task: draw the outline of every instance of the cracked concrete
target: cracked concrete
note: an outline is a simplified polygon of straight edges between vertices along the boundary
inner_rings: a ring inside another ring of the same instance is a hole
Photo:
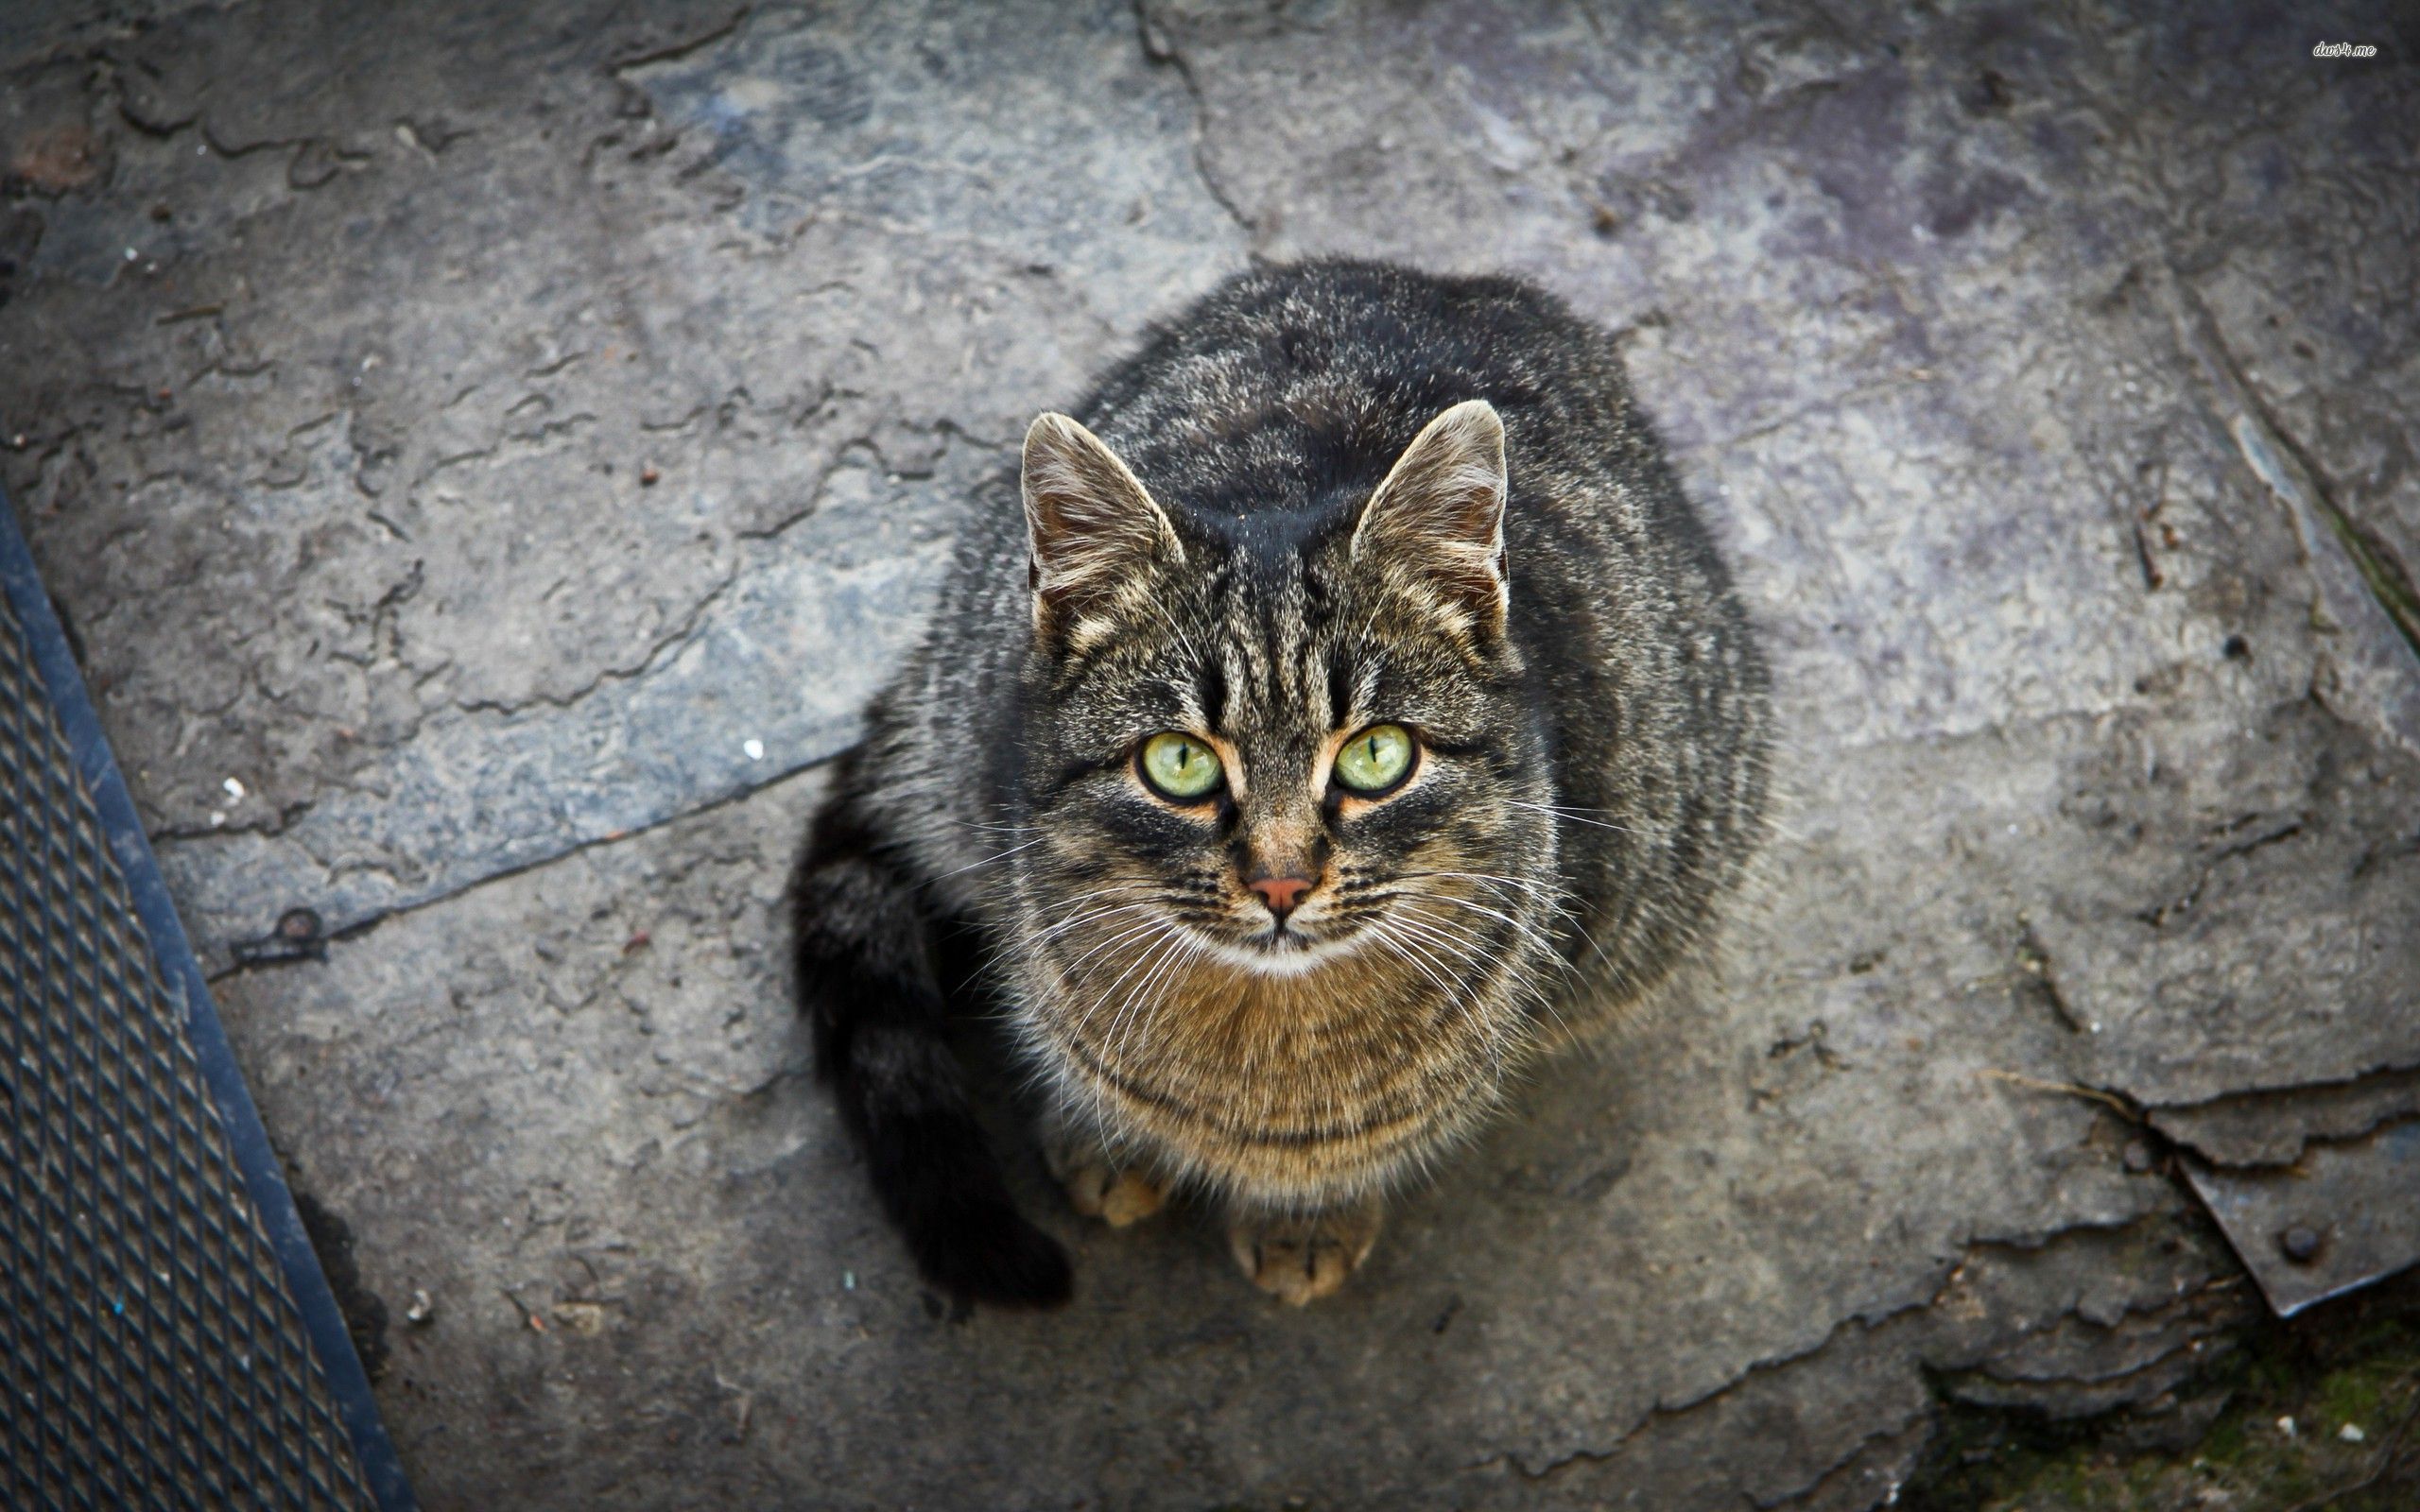
[[[0,16],[0,463],[296,1183],[352,1228],[363,1283],[396,1319],[425,1290],[431,1320],[391,1324],[380,1402],[429,1506],[941,1505],[1874,1507],[1906,1482],[1945,1399],[2069,1418],[2119,1411],[2182,1446],[2217,1409],[2201,1381],[2260,1297],[2196,1198],[2403,1137],[2420,1108],[2420,669],[2411,640],[2420,530],[2414,39],[2377,6],[2328,21],[2387,56],[2325,60],[2284,8],[2191,19],[1985,9],[1850,27],[1814,8],[1227,5],[700,7],[551,0],[508,26],[478,6],[423,6],[409,33],[296,4],[157,3]],[[1281,1317],[1237,1282],[1194,1216],[1118,1236],[1081,1228],[1020,1164],[1029,1204],[1080,1251],[1081,1297],[1065,1314],[956,1318],[922,1293],[874,1212],[788,1018],[775,905],[799,822],[921,611],[959,500],[998,473],[1030,413],[1067,402],[1153,319],[1249,261],[1330,251],[1528,272],[1614,330],[1768,630],[1789,730],[1786,827],[1718,973],[1611,1047],[1540,1074],[1519,1113],[1406,1207],[1361,1284],[1332,1308]],[[339,933],[323,961],[235,970],[231,949],[306,903]]]

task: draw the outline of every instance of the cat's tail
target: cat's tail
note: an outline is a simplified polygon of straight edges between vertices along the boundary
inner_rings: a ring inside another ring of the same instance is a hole
[[[812,1022],[821,1074],[835,1088],[844,1117],[864,1152],[877,1194],[926,1280],[959,1297],[1007,1305],[1053,1306],[1067,1300],[1071,1290],[1070,1263],[1060,1245],[1018,1212],[971,1104],[959,1066],[944,1037],[945,1007],[927,923],[908,883],[890,863],[847,797],[850,774],[843,765],[838,793],[815,821],[794,889],[796,958],[803,1010]]]

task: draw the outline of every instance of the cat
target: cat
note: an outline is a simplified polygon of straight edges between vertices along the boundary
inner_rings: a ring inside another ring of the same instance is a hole
[[[990,988],[1043,1097],[1043,1153],[1080,1212],[1132,1223],[1186,1186],[1223,1204],[1233,1255],[1258,1286],[1297,1304],[1337,1290],[1371,1250],[1386,1198],[1475,1131],[1523,1064],[1610,1018],[1696,957],[1766,828],[1770,674],[1722,561],[1631,396],[1614,337],[1512,277],[1438,277],[1374,262],[1325,261],[1238,274],[1150,335],[1074,412],[1033,421],[1016,475],[975,502],[926,639],[871,711],[869,739],[838,762],[794,884],[796,967],[820,1060],[886,1208],[927,1281],[964,1299],[1044,1306],[1070,1295],[1065,1251],[1015,1208],[943,1032],[952,1010]]]

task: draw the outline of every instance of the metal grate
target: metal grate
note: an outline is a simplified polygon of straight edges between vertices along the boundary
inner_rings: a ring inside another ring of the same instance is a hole
[[[0,1504],[11,1509],[376,1507],[270,1241],[264,1231],[190,1040],[181,998],[170,991],[18,614],[0,595]]]

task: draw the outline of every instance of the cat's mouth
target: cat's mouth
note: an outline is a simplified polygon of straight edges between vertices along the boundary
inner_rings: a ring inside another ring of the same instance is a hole
[[[1291,975],[1308,971],[1352,953],[1358,946],[1358,931],[1348,928],[1307,927],[1298,921],[1279,920],[1241,936],[1210,937],[1211,953],[1231,966],[1262,974]]]
[[[1251,942],[1262,950],[1278,954],[1289,954],[1309,949],[1320,942],[1317,937],[1299,927],[1289,927],[1285,920],[1278,920],[1251,937]]]

